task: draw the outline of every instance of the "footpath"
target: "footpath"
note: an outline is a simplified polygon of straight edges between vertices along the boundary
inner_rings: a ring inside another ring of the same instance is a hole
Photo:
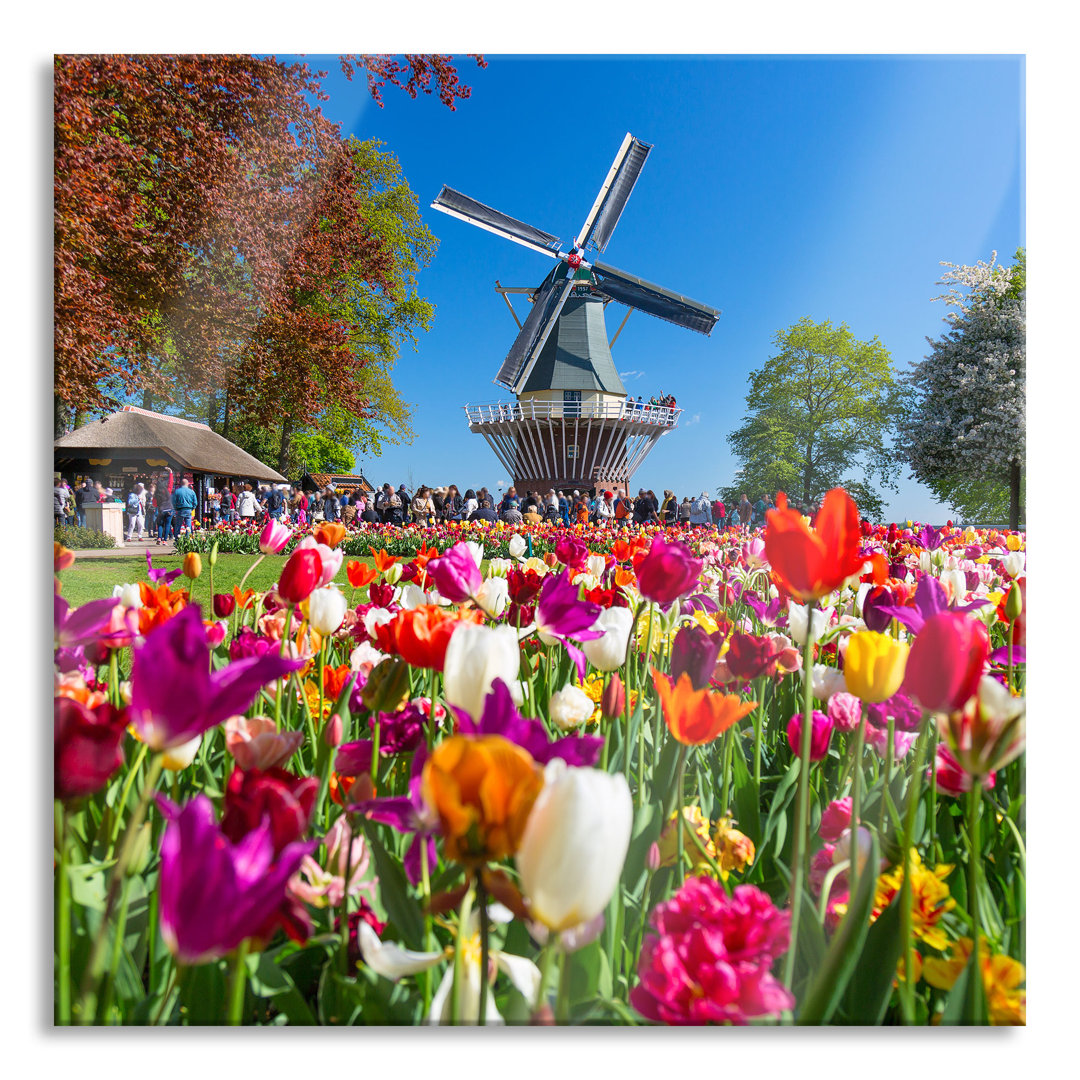
[[[155,539],[125,542],[123,546],[101,549],[74,549],[75,559],[102,559],[126,557],[137,557],[145,559],[145,552],[149,549],[154,557],[161,555],[171,555],[176,554],[176,549],[171,539],[163,545],[158,545]]]

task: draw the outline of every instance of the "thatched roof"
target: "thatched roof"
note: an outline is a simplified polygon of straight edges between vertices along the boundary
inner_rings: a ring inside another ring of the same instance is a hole
[[[330,486],[337,490],[351,491],[359,488],[366,493],[372,493],[374,488],[362,473],[356,474],[335,474],[318,472],[316,473],[305,473],[301,479],[301,486],[308,490],[320,489]]]
[[[220,476],[241,477],[286,483],[285,477],[213,431],[206,425],[126,405],[122,410],[97,421],[93,421],[54,441],[54,457],[58,459],[96,457],[165,457],[175,461],[188,470]]]

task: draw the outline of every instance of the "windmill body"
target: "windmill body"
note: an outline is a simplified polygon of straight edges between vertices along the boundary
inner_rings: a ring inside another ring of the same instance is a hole
[[[483,435],[520,490],[543,494],[553,488],[629,490],[632,475],[661,436],[677,426],[680,408],[645,405],[629,399],[610,352],[627,318],[609,339],[604,310],[612,301],[708,335],[719,317],[720,312],[585,255],[589,248],[603,253],[651,148],[627,133],[581,231],[565,251],[559,238],[445,187],[431,206],[555,259],[557,263],[536,289],[496,287],[501,293],[527,293],[533,305],[523,324],[514,313],[520,330],[494,381],[514,393],[514,400],[464,407],[470,430]]]

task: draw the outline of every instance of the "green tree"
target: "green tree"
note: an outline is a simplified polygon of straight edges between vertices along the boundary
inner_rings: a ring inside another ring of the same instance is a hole
[[[996,251],[989,262],[966,266],[943,263],[949,269],[938,284],[949,285],[948,291],[937,297],[953,308],[944,317],[950,329],[937,340],[928,339],[932,351],[902,380],[906,406],[897,424],[897,451],[911,467],[913,475],[965,519],[985,523],[1008,521],[1011,528],[1019,528],[1024,517],[1026,414],[1026,253],[1020,248],[1011,267],[995,265]]]
[[[808,505],[816,504],[829,489],[840,484],[850,492],[863,516],[880,519],[884,506],[873,480],[894,490],[897,466],[884,442],[898,408],[890,355],[876,336],[868,342],[857,341],[846,324],[818,323],[806,317],[775,335],[776,354],[748,377],[747,412],[740,427],[729,434],[728,441],[741,464],[731,485],[719,489],[726,502],[746,492],[753,502],[760,493],[785,491],[790,498]]]

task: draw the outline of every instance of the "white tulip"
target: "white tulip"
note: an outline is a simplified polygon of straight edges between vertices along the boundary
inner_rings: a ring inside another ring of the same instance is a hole
[[[370,638],[375,639],[376,635],[376,627],[391,622],[395,618],[394,614],[389,611],[386,608],[376,607],[371,609],[363,616],[363,623],[367,633]]]
[[[847,691],[846,682],[844,673],[835,668],[815,663],[812,668],[811,675],[812,690],[814,697],[821,701],[827,701],[834,693]]]
[[[478,569],[481,569],[484,558],[485,550],[483,545],[477,542],[469,541],[464,544],[469,551]]]
[[[947,589],[951,586],[952,595],[955,603],[963,602],[967,594],[966,574],[963,570],[957,569],[943,570],[940,576],[941,584]]]
[[[509,587],[506,578],[492,577],[484,580],[477,592],[475,599],[483,610],[489,615],[496,618],[500,616],[508,603]]]
[[[370,642],[366,641],[356,647],[350,655],[350,669],[356,671],[365,670],[369,671],[380,663],[387,655],[374,647]]]
[[[413,582],[408,582],[400,587],[398,597],[399,606],[406,610],[412,610],[421,605],[428,603],[428,598],[425,592]]]
[[[514,565],[512,561],[508,559],[501,559],[498,558],[489,560],[488,567],[488,575],[491,577],[507,577],[509,571]]]
[[[632,797],[623,774],[609,774],[593,768],[568,767],[563,760],[555,758],[545,768],[545,785],[532,808],[515,858],[524,895],[528,898],[533,919],[558,932],[582,925],[603,912],[618,885],[629,845],[633,814]]]
[[[588,573],[598,580],[603,574],[605,569],[606,563],[604,556],[598,555],[591,555],[587,558],[586,567]]]
[[[142,607],[141,595],[138,584],[124,584],[114,586],[112,595],[114,599],[119,599],[121,606],[128,609],[138,609]]]
[[[1009,552],[1002,560],[1005,571],[1011,579],[1015,579],[1024,571],[1026,563],[1026,553],[1022,551]]]
[[[807,636],[807,606],[791,602],[789,606],[788,619],[788,627],[790,635],[794,642],[801,646],[805,645]],[[817,642],[828,627],[833,613],[833,608],[815,608],[813,614],[811,636],[813,642]]]
[[[393,564],[384,571],[384,580],[391,585],[396,585],[401,578],[404,569],[401,563],[399,562]]]
[[[592,716],[595,707],[591,698],[580,688],[570,684],[550,696],[549,703],[549,717],[561,731],[569,731],[583,724]]]
[[[625,659],[630,631],[633,623],[633,612],[628,608],[614,606],[602,611],[592,628],[604,631],[603,637],[582,643],[583,650],[589,662],[598,670],[604,672],[610,672],[620,668]]]
[[[871,838],[868,828],[859,826],[857,837],[857,854],[858,872],[861,876],[870,854]],[[850,860],[851,838],[851,832],[850,828],[843,831],[837,840],[834,850],[832,860],[834,865],[844,861]]]
[[[494,679],[500,678],[510,687],[518,680],[520,657],[517,636],[513,628],[507,626],[489,627],[466,623],[455,630],[446,651],[444,669],[444,689],[447,702],[466,711],[476,721],[482,714],[484,700],[490,690]]]
[[[509,542],[508,546],[509,554],[514,558],[521,558],[527,550],[527,546],[525,538],[516,532]]]
[[[201,734],[182,744],[168,748],[164,753],[162,759],[163,768],[173,771],[181,771],[191,765],[202,741]]]
[[[346,598],[340,590],[332,586],[314,590],[308,598],[308,622],[315,631],[324,636],[334,633],[342,624],[348,605]]]
[[[919,555],[919,569],[924,575],[931,573],[932,563],[931,553],[926,550],[922,550]]]
[[[361,919],[358,924],[358,944],[365,964],[378,974],[388,979],[394,980],[427,970],[445,958],[442,950],[435,952],[418,952],[406,949],[392,942],[382,942],[372,927]]]

